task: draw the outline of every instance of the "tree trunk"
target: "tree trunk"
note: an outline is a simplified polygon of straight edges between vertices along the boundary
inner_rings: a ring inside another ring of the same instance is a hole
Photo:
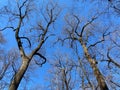
[[[29,65],[30,60],[26,57],[24,57],[23,56],[22,61],[23,59],[22,64],[20,68],[16,74],[15,75],[12,81],[11,82],[9,89],[10,90],[17,90],[18,87],[24,75],[24,74],[26,71]]]
[[[96,64],[96,60],[92,59],[92,58],[89,53],[86,46],[83,42],[83,41],[80,40],[80,42],[83,48],[85,55],[86,58],[90,64],[93,70],[95,76],[98,82],[98,84],[100,88],[100,90],[109,90],[106,83],[105,82],[104,78],[103,77]]]

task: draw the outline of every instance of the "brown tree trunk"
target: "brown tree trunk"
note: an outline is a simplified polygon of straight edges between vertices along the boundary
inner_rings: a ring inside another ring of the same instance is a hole
[[[86,58],[90,64],[93,70],[95,76],[98,82],[98,84],[100,88],[100,90],[109,90],[106,83],[105,82],[105,81],[102,74],[101,73],[98,68],[96,64],[96,60],[92,59],[92,57],[90,55],[86,46],[81,39],[80,42],[83,48],[85,55]]]
[[[20,68],[16,74],[15,75],[12,81],[11,82],[9,89],[10,90],[17,90],[18,87],[20,82],[21,82],[22,78],[23,78],[24,74],[26,71],[29,65],[30,60],[26,57],[24,57],[23,56],[22,61],[23,59],[22,64]]]

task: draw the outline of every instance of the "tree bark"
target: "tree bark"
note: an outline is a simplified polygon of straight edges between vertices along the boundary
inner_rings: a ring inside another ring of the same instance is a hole
[[[23,59],[22,64],[18,71],[15,75],[12,81],[11,82],[9,89],[10,90],[17,90],[18,87],[20,82],[21,82],[22,78],[23,78],[24,74],[26,71],[29,65],[30,59],[29,61],[28,57],[24,57],[23,56],[22,61]]]
[[[98,84],[100,88],[100,90],[109,90],[107,84],[106,84],[102,74],[101,73],[98,68],[96,64],[96,60],[92,59],[92,57],[90,55],[86,46],[83,42],[81,38],[80,40],[79,40],[81,45],[82,45],[85,55],[86,58],[90,64],[93,70],[95,76],[98,82]]]

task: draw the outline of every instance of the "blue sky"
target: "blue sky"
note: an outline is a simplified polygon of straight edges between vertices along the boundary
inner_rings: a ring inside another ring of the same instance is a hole
[[[84,8],[84,10],[81,14],[82,17],[83,15],[83,18],[87,17],[88,15],[84,13],[88,12],[89,9],[87,9],[91,7],[90,5],[88,6],[87,7],[85,6],[89,4],[87,3],[86,3],[82,5],[80,5],[76,3],[76,5],[74,5],[75,3],[74,1],[74,4],[72,0],[71,1],[69,0],[59,0],[59,3],[62,9],[65,9],[61,12],[61,16],[60,17],[62,18],[58,18],[57,23],[55,27],[58,29],[59,26],[59,30],[56,30],[56,34],[57,32],[59,36],[60,35],[62,34],[61,29],[62,31],[64,23],[63,19],[64,21],[63,17],[65,13],[65,12],[70,11],[73,9],[74,10],[73,8],[82,7]],[[40,86],[44,85],[42,86],[46,85],[46,82],[45,77],[49,78],[48,76],[48,72],[47,72],[49,68],[50,67],[48,63],[46,63],[46,64],[34,71],[34,74],[36,74],[32,76],[32,75],[30,75],[31,77],[30,78],[34,81],[29,82],[28,87],[30,88],[36,84],[37,85],[42,85]],[[71,52],[70,49],[69,47],[66,48],[61,46],[60,44],[54,45],[54,47],[52,47],[52,46],[48,41],[45,45],[47,46],[46,51],[46,57],[47,55],[48,59],[52,59],[54,57],[53,54],[54,56],[53,51],[54,53],[62,50],[62,52]],[[4,32],[4,34],[6,37],[7,41],[7,45],[5,45],[9,48],[8,49],[15,47],[17,47],[14,35],[14,32],[13,32],[9,30],[8,32],[8,30]],[[4,0],[5,1],[0,1],[1,5],[5,5],[7,4],[7,0],[6,1]],[[40,2],[45,2],[44,0]],[[37,75],[37,78],[33,77],[36,76]],[[71,53],[69,54],[73,55]],[[77,11],[76,9],[75,12]]]
[[[92,2],[86,2],[88,3],[84,2],[83,4],[79,4],[76,2],[75,4],[74,0],[60,0],[58,1],[57,1],[60,5],[63,10],[60,15],[57,21],[56,21],[57,23],[55,25],[55,34],[57,34],[57,36],[61,36],[63,33],[60,31],[62,30],[65,23],[64,24],[64,20],[63,16],[67,13],[65,12],[71,11],[70,13],[74,12],[80,14],[82,20],[86,19],[87,17],[87,20],[97,12],[92,12],[97,10],[95,9],[97,8],[92,9],[90,8],[94,8],[91,6],[96,5],[96,6],[93,7],[97,7],[97,4],[97,3],[88,4]],[[33,75],[29,75],[31,76],[30,78],[34,81],[29,82],[28,86],[29,88],[28,90],[35,85],[39,85],[43,86],[46,85],[47,87],[46,83],[46,81],[48,85],[50,83],[48,82],[47,82],[45,78],[50,78],[49,76],[48,69],[50,69],[50,64],[49,66],[48,61],[46,64],[41,67],[37,68],[35,71],[31,72],[35,74]],[[44,49],[46,50],[45,53],[46,57],[52,61],[54,56],[54,52],[55,53],[59,51],[62,51],[64,53],[68,53],[69,51],[69,55],[72,55],[73,54],[71,49],[70,49],[67,44],[65,47],[63,46],[59,43],[53,46],[54,45],[50,44],[50,40],[52,42],[54,42],[56,37],[51,37],[48,42],[45,43],[45,46],[48,46]],[[3,33],[6,39],[7,39],[7,43],[6,45],[8,50],[14,47],[18,48],[17,47],[17,46],[14,35],[14,32],[10,30],[7,30]],[[108,14],[108,16],[104,16],[98,20],[100,20],[100,22],[98,23],[102,24],[103,22],[107,24],[107,22],[113,22],[113,21],[117,22],[118,25],[119,24],[119,20],[120,18],[118,18],[118,17],[114,15]],[[0,3],[1,7],[5,5],[7,5],[7,0],[1,0]],[[3,26],[4,26],[4,21],[1,21],[0,23],[0,27]],[[46,3],[48,1],[42,0],[40,1]],[[82,11],[83,12],[78,12],[78,11]],[[105,17],[106,19],[102,18]],[[90,43],[92,41],[91,39]],[[80,50],[82,49],[80,48],[79,48]],[[101,10],[103,10],[102,8]],[[113,23],[115,24],[117,23]],[[93,41],[94,43],[94,40]],[[81,55],[81,52],[80,53]]]
[[[34,74],[33,77],[31,74],[30,76],[32,77],[29,77],[33,80],[30,82],[29,81],[28,87],[30,88],[34,85],[39,85],[43,86],[46,85],[47,87],[45,77],[49,78],[48,77],[48,72],[47,72],[49,68],[49,64],[47,62],[46,64],[34,71],[35,77],[37,74],[37,78],[34,78]],[[7,41],[8,42],[4,45],[7,46],[7,50],[10,50],[12,48],[17,48],[17,46],[15,38],[14,34],[15,35],[13,31],[11,30],[7,30],[3,32],[4,35]],[[52,48],[51,49],[52,45],[53,44],[49,44],[49,42],[45,44],[49,47],[46,48],[46,53],[47,51],[46,56],[49,58],[51,58],[51,52],[60,51],[62,50],[63,52],[67,52],[69,51],[69,47],[68,49],[66,49],[60,45],[59,44],[56,46]],[[62,8],[66,8],[67,11],[71,6],[72,4],[73,3],[68,1],[70,0],[63,1],[65,0],[60,0],[59,3],[60,5],[61,3]],[[58,19],[58,23],[59,22],[56,26],[57,27],[59,26],[60,31],[61,30],[63,25],[61,22],[63,21],[60,19]],[[1,8],[3,6],[5,6],[7,5],[7,0],[4,0],[0,1]],[[4,24],[3,19],[1,23],[0,22],[0,27],[4,27],[6,25],[6,21]],[[43,1],[45,0],[41,1],[41,2],[45,2]],[[64,11],[61,12],[64,13]],[[59,31],[58,29],[57,33]],[[20,88],[22,88],[21,86]]]

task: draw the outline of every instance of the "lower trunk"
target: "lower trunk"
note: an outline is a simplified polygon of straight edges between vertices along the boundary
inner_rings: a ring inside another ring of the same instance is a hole
[[[18,87],[24,75],[24,74],[26,71],[28,67],[29,63],[29,59],[26,57],[24,57],[23,60],[22,64],[20,68],[16,74],[15,75],[13,79],[10,84],[9,90],[17,90]]]
[[[95,76],[98,82],[98,84],[100,88],[100,90],[109,90],[106,83],[105,82],[105,81],[102,74],[101,73],[98,68],[96,64],[96,60],[92,59],[90,55],[89,54],[89,53],[85,44],[81,43],[84,50],[85,55],[93,70]]]
[[[97,67],[96,64],[95,64],[91,62],[90,63],[94,72],[94,76],[95,75],[98,82],[98,84],[100,88],[100,90],[109,90],[106,83],[105,82],[105,81],[102,74],[101,73]],[[89,58],[89,62],[90,60],[92,58]]]

